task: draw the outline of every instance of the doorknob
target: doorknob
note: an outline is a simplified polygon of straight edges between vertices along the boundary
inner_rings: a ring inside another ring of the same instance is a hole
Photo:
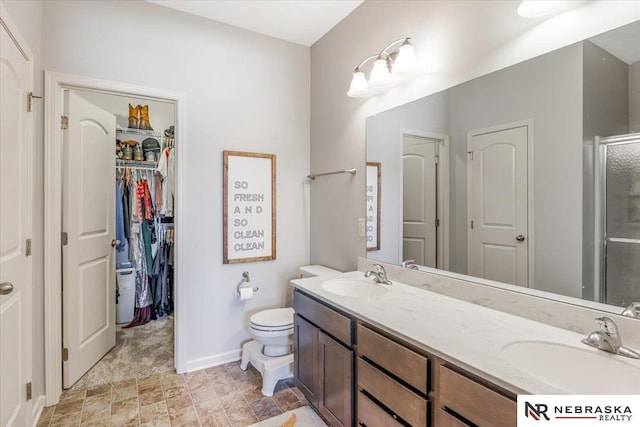
[[[521,242],[525,240],[525,236],[523,235],[518,235],[517,237],[516,235],[516,240],[519,242]]]
[[[112,239],[111,246],[114,247],[119,246],[121,243],[121,241],[116,239],[114,239],[113,241]]]
[[[0,283],[0,295],[6,295],[10,294],[13,290],[14,287],[12,283],[8,282],[2,282],[4,283]]]

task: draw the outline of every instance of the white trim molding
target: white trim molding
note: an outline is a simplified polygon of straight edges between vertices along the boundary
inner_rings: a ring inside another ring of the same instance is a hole
[[[227,352],[205,357],[191,360],[186,363],[186,368],[185,372],[191,372],[217,366],[228,363],[234,362],[240,360],[241,356],[241,349],[238,349]]]
[[[152,99],[175,103],[176,119],[175,136],[178,143],[175,148],[176,152],[175,239],[175,255],[176,261],[174,269],[175,283],[175,366],[178,373],[186,372],[187,292],[183,269],[184,226],[183,217],[184,174],[187,155],[186,122],[187,118],[185,93],[133,85],[81,76],[45,71],[44,156],[44,179],[45,201],[44,247],[45,351],[45,390],[47,406],[57,404],[62,390],[62,351],[62,315],[61,250],[62,174],[63,168],[62,151],[62,134],[60,130],[60,119],[62,115],[65,91],[74,89]]]
[[[32,411],[32,427],[37,427],[40,417],[45,406],[46,399],[45,395],[39,395],[34,401]]]

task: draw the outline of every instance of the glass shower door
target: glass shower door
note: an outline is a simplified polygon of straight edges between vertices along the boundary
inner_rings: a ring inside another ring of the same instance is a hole
[[[606,219],[605,234],[605,254],[604,265],[605,282],[604,293],[605,303],[620,306],[626,306],[635,301],[640,301],[640,135],[635,139],[619,143],[606,145],[605,186]]]

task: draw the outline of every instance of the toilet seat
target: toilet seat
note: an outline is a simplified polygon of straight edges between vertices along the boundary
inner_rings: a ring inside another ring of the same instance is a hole
[[[252,315],[250,318],[250,327],[253,329],[263,331],[285,331],[293,328],[293,324],[294,310],[291,308],[280,308],[278,309],[273,309],[261,311]]]
[[[289,331],[293,331],[293,325],[283,326],[276,328],[263,328],[259,326],[251,325],[252,326],[248,326],[255,331],[266,332],[278,332]]]

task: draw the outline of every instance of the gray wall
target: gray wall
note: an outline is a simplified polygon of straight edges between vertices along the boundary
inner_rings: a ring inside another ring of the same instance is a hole
[[[629,133],[629,73],[627,64],[594,44],[587,41],[583,43],[583,91],[584,95],[583,126],[583,180],[584,184],[583,193],[583,243],[582,247],[583,283],[583,298],[593,300],[599,296],[594,294],[594,262],[595,204],[594,148],[595,136],[610,136]]]
[[[467,272],[467,132],[517,121],[533,119],[534,215],[532,224],[535,246],[535,282],[532,287],[543,290],[549,290],[571,296],[581,296],[581,265],[582,171],[581,148],[582,110],[582,49],[580,44],[575,44],[473,80],[439,93],[368,118],[367,123],[367,161],[383,161],[383,174],[381,252],[368,252],[367,257],[397,263],[400,200],[398,194],[400,172],[398,168],[401,151],[398,144],[400,129],[407,128],[450,135],[451,143],[451,207],[451,270],[460,273]]]
[[[452,211],[455,215],[452,237],[454,251],[451,258],[453,271],[466,272],[467,256],[467,193],[466,189],[467,169],[467,132],[522,120],[533,119],[533,218],[529,219],[534,242],[534,281],[530,287],[571,296],[581,296],[581,271],[582,165],[580,144],[582,123],[582,84],[581,80],[582,54],[580,44],[575,44],[452,88],[450,100],[450,117],[453,154],[452,182],[456,184],[452,197]]]
[[[35,398],[44,394],[44,279],[43,270],[44,266],[43,247],[44,223],[43,208],[44,204],[43,189],[43,121],[43,100],[35,100],[33,112],[34,116],[34,186],[33,209],[33,291],[32,295],[33,303],[32,321],[34,326],[32,334],[33,342],[32,354],[33,358],[32,393]],[[2,4],[21,33],[34,56],[34,71],[33,90],[36,95],[43,95],[42,54],[41,40],[42,6],[40,1],[23,0],[25,1],[2,1]]]
[[[365,240],[357,234],[357,219],[365,217],[364,182],[366,118],[491,72],[574,43],[640,18],[640,11],[630,2],[593,1],[584,3],[567,13],[545,20],[527,20],[518,18],[515,11],[519,2],[513,1],[496,2],[492,1],[366,1],[311,47],[311,171],[324,172],[355,166],[359,172],[355,177],[339,175],[316,180],[311,188],[311,261],[344,270],[355,269],[355,256],[366,256]],[[357,99],[346,96],[351,74],[355,66],[363,59],[402,36],[411,36],[423,67],[421,74],[407,83],[389,89],[376,96]]]
[[[367,258],[380,261],[397,264],[401,263],[400,255],[402,248],[402,235],[400,231],[401,216],[402,180],[401,160],[403,151],[403,147],[400,134],[400,130],[416,131],[443,134],[448,134],[449,128],[449,101],[448,90],[421,99],[368,118],[366,122],[367,150],[366,157],[367,161],[381,162],[381,204],[380,251],[367,251]]]
[[[145,86],[185,92],[187,100],[186,140],[176,142],[184,146],[184,185],[182,214],[185,226],[182,232],[185,241],[182,266],[186,280],[176,285],[187,289],[186,312],[179,315],[186,317],[186,369],[190,370],[238,359],[241,343],[248,339],[247,322],[250,315],[259,310],[284,305],[289,291],[288,280],[296,275],[297,267],[309,263],[308,214],[308,189],[305,178],[309,171],[309,48],[190,15],[143,1],[122,2],[106,1],[45,1],[43,5],[42,48],[44,69]],[[277,260],[269,262],[229,265],[222,265],[222,153],[225,149],[277,154]],[[235,300],[235,289],[243,270],[248,270],[260,289],[253,300],[241,303]]]

